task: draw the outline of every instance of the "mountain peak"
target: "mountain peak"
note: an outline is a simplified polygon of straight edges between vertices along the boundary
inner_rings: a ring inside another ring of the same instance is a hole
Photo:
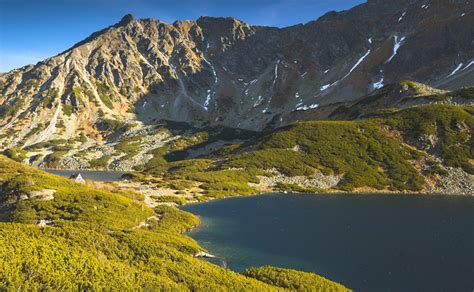
[[[364,96],[385,85],[407,79],[451,89],[473,85],[472,22],[465,0],[430,1],[430,6],[420,4],[423,0],[398,0],[391,2],[371,0],[374,5],[363,4],[345,12],[334,13],[310,24],[283,29],[251,26],[232,17],[202,17],[196,20],[175,22],[171,25],[152,19],[136,19],[131,15],[126,15],[117,23],[94,33],[65,52],[36,66],[27,67],[0,76],[0,134],[17,129],[23,130],[19,135],[5,135],[0,141],[0,145],[30,145],[50,139],[75,139],[75,134],[82,132],[98,140],[108,127],[102,126],[104,120],[128,121],[136,117],[140,122],[151,123],[157,120],[188,122],[194,125],[220,125],[255,130],[286,125],[285,116],[312,116],[311,110]],[[402,7],[403,1],[410,1],[409,7]],[[445,31],[457,31],[447,35]]]
[[[131,14],[127,14],[123,17],[122,18],[118,24],[117,22],[117,26],[125,26],[135,19],[133,15]]]
[[[234,25],[235,23],[242,24],[247,24],[242,21],[234,17],[220,17],[206,16],[202,16],[197,19],[198,23],[210,25],[223,25],[221,24]]]

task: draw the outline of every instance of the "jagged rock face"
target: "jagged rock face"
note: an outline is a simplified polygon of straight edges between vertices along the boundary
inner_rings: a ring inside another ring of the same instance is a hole
[[[338,13],[331,12],[311,23],[280,29],[276,28],[251,26],[233,18],[200,18],[195,21],[180,21],[170,24],[151,19],[136,20],[128,14],[117,24],[94,34],[65,52],[32,66],[28,66],[0,75],[0,132],[4,146],[16,144],[29,145],[55,138],[72,138],[83,132],[93,139],[101,139],[103,134],[95,125],[101,119],[148,122],[158,119],[184,121],[197,125],[215,124],[252,129],[261,129],[281,116],[296,111],[307,111],[323,105],[356,99],[388,83],[409,79],[450,89],[474,84],[474,3],[470,0],[401,0],[391,1],[371,0],[350,10]]]

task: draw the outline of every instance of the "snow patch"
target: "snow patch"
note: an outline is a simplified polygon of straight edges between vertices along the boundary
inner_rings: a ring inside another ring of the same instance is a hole
[[[205,110],[207,111],[207,108],[200,103],[198,102],[192,97],[188,94],[184,85],[184,83],[180,77],[176,70],[176,66],[175,66],[171,63],[169,63],[172,73],[173,72],[177,79],[178,83],[180,87],[180,92],[181,90],[180,96],[183,96],[187,98],[192,102],[197,105],[201,107]],[[174,105],[176,108],[177,104],[176,101]],[[178,99],[175,100],[178,101]]]
[[[203,60],[211,67],[213,73],[214,79],[214,86],[213,84],[214,91],[217,87],[218,83],[218,78],[217,73],[212,63],[203,56]],[[204,107],[206,111],[208,111],[208,107],[212,98],[215,94],[215,92],[210,92],[212,91],[208,90],[208,94],[204,103]]]
[[[254,107],[256,107],[260,105],[263,100],[263,98],[260,94],[260,96],[258,96],[257,100],[254,104]]]
[[[211,100],[211,94],[209,93],[206,97],[206,99],[204,103],[204,108],[207,112],[208,111],[208,107]]]
[[[278,67],[281,61],[282,60],[278,60],[275,66],[274,73],[273,87],[275,85],[278,78]]]
[[[328,89],[330,86],[331,88],[331,84],[327,84],[325,85],[324,85],[320,87],[320,91],[324,91]]]
[[[249,94],[250,87],[258,81],[258,79],[255,79],[253,80],[248,83],[243,83],[245,84],[244,89],[244,93],[247,97]]]
[[[208,61],[207,58],[204,57],[203,59],[211,68],[214,76],[215,82],[216,84],[218,81],[217,73],[214,67],[211,62]]]
[[[331,84],[327,84],[320,87],[320,91],[324,91],[333,86],[336,85],[347,78],[365,59],[371,52],[371,49],[368,49],[368,50],[355,64],[349,71],[348,73],[339,80],[334,82]],[[369,38],[368,41],[370,43],[372,42],[372,38]],[[326,73],[330,70],[326,70],[325,73]]]
[[[461,72],[468,69],[470,67],[474,64],[474,60],[471,61],[471,62],[467,64],[464,68],[462,66],[465,64],[461,63],[446,77],[450,77],[454,75],[459,72]]]
[[[467,69],[474,64],[474,60],[472,61],[461,70],[462,71],[466,70]]]
[[[401,22],[406,14],[406,10],[405,13],[404,11],[398,20],[398,22]]]
[[[384,85],[384,80],[383,71],[380,71],[380,73],[382,73],[381,79],[373,84],[373,88],[375,89],[379,89],[383,87]]]
[[[320,91],[324,91],[333,86],[336,85],[347,78],[364,60],[371,52],[371,49],[369,49],[356,63],[344,77],[339,80],[336,81],[330,84],[327,84],[320,87]]]
[[[350,70],[342,79],[343,80],[349,76],[364,60],[371,52],[371,49],[368,49],[368,50],[356,63]],[[373,38],[371,38],[368,40],[370,44],[371,43],[371,39]]]
[[[397,55],[398,51],[402,44],[402,42],[407,38],[404,36],[400,38],[398,36],[394,36],[394,45],[392,54],[388,60],[384,63],[388,63],[391,62],[396,55]]]
[[[336,81],[331,84],[327,84],[320,87],[320,91],[324,91],[333,86],[336,85],[344,80],[360,65],[369,54],[370,54],[371,50],[369,49],[364,56],[362,56],[350,70],[344,77],[339,80]]]
[[[149,46],[148,44],[147,50],[148,52],[152,50],[153,46],[153,42],[150,41]]]
[[[448,76],[449,77],[454,75],[455,74],[462,68],[463,64],[464,63],[460,63]]]
[[[272,101],[272,97],[273,98],[271,95],[270,98],[269,98],[266,106],[263,112],[264,113],[266,113],[267,112]]]
[[[309,105],[302,105],[297,107],[296,110],[297,111],[306,111],[311,109],[315,109],[319,107],[319,104],[313,104]]]
[[[361,57],[351,69],[348,74],[345,75],[343,79],[347,78],[364,60],[369,54],[370,54],[371,50],[370,48],[366,53],[366,54]]]

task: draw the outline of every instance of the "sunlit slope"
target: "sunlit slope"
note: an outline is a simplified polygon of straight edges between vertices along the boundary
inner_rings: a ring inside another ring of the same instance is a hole
[[[332,190],[336,191],[371,190],[379,190],[413,192],[432,192],[438,190],[434,186],[441,181],[454,169],[461,171],[467,176],[474,174],[472,131],[474,125],[473,108],[469,106],[430,104],[400,110],[394,109],[376,111],[366,118],[349,121],[318,121],[300,122],[271,132],[243,143],[229,145],[196,159],[172,161],[183,151],[174,151],[168,147],[156,152],[151,162],[144,170],[144,174],[163,174],[167,181],[174,181],[179,187],[186,188],[186,180],[199,183],[207,196],[215,197],[256,192],[253,187],[263,181],[274,181],[277,189],[293,191],[312,191]],[[188,149],[202,149],[206,147],[206,141],[201,140],[195,145],[188,145]],[[318,183],[310,184],[313,180],[330,181],[318,188]]]
[[[277,283],[267,283],[230,271],[193,257],[201,248],[191,239],[181,233],[199,224],[198,218],[172,207],[161,206],[154,210],[131,198],[141,198],[130,193],[113,193],[90,188],[0,157],[0,202],[2,210],[2,221],[0,225],[0,288],[12,290],[81,290],[85,289],[142,290],[177,290],[184,291],[249,290],[270,291],[284,288]],[[324,290],[345,291],[344,287],[322,278],[313,278],[309,283]],[[300,272],[288,271],[289,280]]]

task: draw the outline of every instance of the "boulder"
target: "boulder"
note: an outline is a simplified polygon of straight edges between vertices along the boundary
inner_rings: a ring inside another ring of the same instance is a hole
[[[31,191],[27,193],[28,198],[40,201],[47,201],[52,200],[54,199],[54,195],[56,192],[56,190],[48,189],[43,189],[41,190]]]

